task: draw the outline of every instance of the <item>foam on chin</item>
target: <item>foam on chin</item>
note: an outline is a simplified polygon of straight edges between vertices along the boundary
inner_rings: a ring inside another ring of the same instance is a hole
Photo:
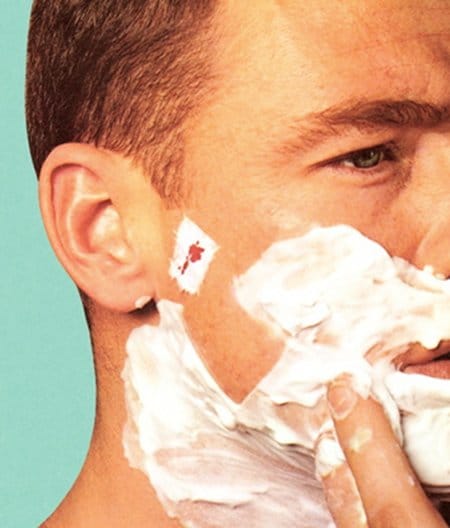
[[[186,526],[202,528],[213,526],[228,528],[243,525],[253,528],[333,526],[316,473],[325,474],[342,461],[342,453],[333,439],[333,428],[324,403],[326,383],[343,372],[351,372],[357,390],[364,395],[375,394],[384,406],[399,437],[403,435],[399,410],[409,412],[403,423],[407,451],[421,479],[446,494],[450,484],[449,421],[450,395],[449,382],[395,371],[391,364],[392,351],[416,340],[431,349],[442,339],[450,337],[450,289],[448,281],[439,280],[399,259],[391,259],[381,247],[348,226],[315,229],[304,236],[274,244],[235,284],[237,299],[248,312],[285,338],[285,350],[275,366],[240,405],[225,395],[202,363],[184,327],[181,306],[165,301],[158,303],[161,320],[159,327],[144,326],[132,331],[127,346],[128,356],[123,373],[128,410],[128,421],[124,434],[125,453],[131,464],[146,473],[169,514],[178,517]],[[294,423],[284,411],[287,403],[293,405],[297,417]],[[368,352],[374,355],[373,367],[365,358]],[[429,427],[433,432],[431,447],[427,433]],[[421,379],[419,383],[410,383],[412,377]]]
[[[268,401],[251,400],[240,406],[227,397],[209,374],[193,347],[184,328],[181,306],[162,300],[158,305],[160,316],[160,327],[143,326],[133,331],[128,342],[128,357],[123,373],[128,411],[128,421],[124,433],[125,453],[131,465],[142,470],[149,478],[168,514],[179,518],[185,526],[234,528],[241,525],[253,528],[288,528],[298,526],[333,526],[325,504],[320,484],[314,477],[314,462],[311,454],[299,445],[290,447],[280,444],[263,431],[248,424],[248,417],[253,418],[255,413],[265,414],[263,407],[254,410],[253,405],[271,405]]]

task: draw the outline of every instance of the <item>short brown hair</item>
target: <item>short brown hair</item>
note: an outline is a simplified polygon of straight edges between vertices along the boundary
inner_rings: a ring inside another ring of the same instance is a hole
[[[163,197],[170,199],[182,195],[179,174],[183,161],[183,123],[205,93],[210,67],[208,55],[211,22],[217,0],[35,0],[32,7],[28,44],[26,103],[27,124],[31,154],[37,173],[51,149],[60,144],[71,141],[84,141],[130,155],[143,165],[154,185]]]

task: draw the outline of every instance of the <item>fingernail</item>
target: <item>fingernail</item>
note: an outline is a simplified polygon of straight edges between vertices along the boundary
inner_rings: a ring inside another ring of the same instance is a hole
[[[357,401],[357,395],[348,385],[349,381],[340,380],[330,383],[327,394],[328,404],[334,420],[343,420],[349,415],[356,405]]]

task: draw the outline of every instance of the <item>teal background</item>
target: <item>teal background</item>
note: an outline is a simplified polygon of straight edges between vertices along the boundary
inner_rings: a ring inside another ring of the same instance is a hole
[[[0,82],[0,254],[1,258],[0,305],[0,528],[22,528],[35,527],[51,513],[67,492],[77,475],[84,459],[90,436],[94,411],[94,391],[93,370],[87,332],[77,292],[53,256],[41,223],[37,202],[37,188],[26,139],[23,106],[26,36],[31,0],[0,0],[1,77]]]

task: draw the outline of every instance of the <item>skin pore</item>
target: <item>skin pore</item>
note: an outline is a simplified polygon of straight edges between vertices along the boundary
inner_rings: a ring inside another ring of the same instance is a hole
[[[171,299],[184,305],[188,329],[204,361],[222,388],[235,400],[240,402],[277,361],[282,345],[244,314],[235,300],[231,287],[233,278],[246,270],[273,242],[305,233],[312,225],[350,224],[385,247],[391,254],[403,257],[419,267],[429,264],[447,277],[450,273],[449,241],[450,201],[450,124],[449,120],[450,48],[450,7],[447,0],[352,0],[346,2],[319,0],[313,2],[261,0],[256,2],[221,1],[217,13],[216,87],[212,99],[187,123],[185,173],[190,190],[185,209],[167,209],[159,202],[157,216],[146,213],[156,200],[144,186],[145,175],[113,155],[118,174],[125,168],[129,175],[110,184],[114,197],[126,192],[126,198],[112,198],[126,234],[142,257],[143,267],[153,272],[155,297]],[[179,525],[167,519],[143,474],[129,468],[122,452],[121,433],[125,418],[120,372],[124,361],[124,344],[131,329],[144,322],[157,323],[157,314],[148,309],[139,314],[113,313],[96,303],[95,288],[86,280],[83,287],[93,300],[91,319],[98,382],[98,410],[91,450],[78,482],[47,527],[152,526],[167,527]],[[220,246],[199,295],[182,294],[167,274],[175,232],[184,214],[189,217]],[[406,460],[394,467],[407,471]],[[430,506],[424,503],[422,525]],[[382,424],[384,419],[374,416],[374,424]],[[158,258],[148,247],[158,248]],[[134,298],[148,293],[140,290]]]

